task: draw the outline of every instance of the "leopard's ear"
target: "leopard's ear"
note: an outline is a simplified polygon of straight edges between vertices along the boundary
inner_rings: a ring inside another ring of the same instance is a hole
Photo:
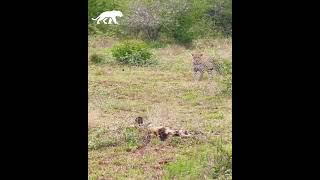
[[[191,53],[191,56],[194,57],[194,53]]]
[[[202,53],[199,54],[201,58],[203,55]]]

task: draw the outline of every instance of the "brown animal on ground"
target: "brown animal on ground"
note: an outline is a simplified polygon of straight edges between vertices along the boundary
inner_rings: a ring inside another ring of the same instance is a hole
[[[137,117],[135,120],[135,121],[138,125],[140,127],[146,128],[148,131],[148,135],[154,135],[160,138],[161,141],[165,141],[170,136],[174,136],[187,137],[191,136],[187,131],[179,129],[174,129],[169,127],[159,126],[152,126],[152,124],[151,123],[143,124],[143,118],[141,117]]]
[[[193,76],[194,80],[198,80],[198,81],[202,80],[203,75],[206,71],[208,74],[210,79],[212,79],[214,71],[218,72],[220,74],[222,73],[221,69],[218,63],[214,58],[207,56],[205,56],[201,53],[192,53],[192,66]]]

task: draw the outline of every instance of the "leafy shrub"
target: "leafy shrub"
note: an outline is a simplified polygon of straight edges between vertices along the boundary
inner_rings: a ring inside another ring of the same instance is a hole
[[[151,59],[152,55],[148,48],[146,44],[140,41],[126,41],[122,43],[114,46],[111,51],[112,51],[112,55],[116,60],[117,61],[122,64],[137,65],[141,65],[152,64]]]
[[[102,55],[94,53],[94,55],[93,53],[90,57],[90,61],[95,64],[99,64],[103,62],[104,61],[104,57]]]
[[[188,30],[191,28],[193,21],[192,17],[187,16],[183,16],[178,19],[178,23],[174,26],[173,32],[173,36],[175,40],[179,43],[186,44],[191,43],[194,38],[194,34],[190,31]]]
[[[131,151],[139,147],[140,146],[141,146],[142,139],[141,134],[138,129],[132,128],[125,128],[124,131],[124,140],[126,143],[126,149],[127,151]]]

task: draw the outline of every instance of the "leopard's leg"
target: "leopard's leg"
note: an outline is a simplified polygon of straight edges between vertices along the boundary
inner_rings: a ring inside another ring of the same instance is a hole
[[[199,74],[198,81],[201,81],[203,77],[204,71],[199,71]]]
[[[193,80],[196,81],[197,79],[197,77],[198,71],[193,71]]]
[[[210,69],[206,72],[208,72],[209,79],[212,80],[213,78],[213,72],[214,74],[213,69]]]

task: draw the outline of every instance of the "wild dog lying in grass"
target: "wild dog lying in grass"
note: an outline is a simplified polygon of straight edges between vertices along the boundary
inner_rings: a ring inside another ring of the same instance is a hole
[[[143,124],[143,118],[141,117],[137,117],[135,120],[135,124],[139,127],[146,128],[148,131],[148,135],[154,135],[159,137],[161,141],[165,141],[170,135],[173,136],[187,137],[191,136],[187,131],[179,129],[174,129],[169,127],[159,126],[152,126],[152,124],[151,123]]]

